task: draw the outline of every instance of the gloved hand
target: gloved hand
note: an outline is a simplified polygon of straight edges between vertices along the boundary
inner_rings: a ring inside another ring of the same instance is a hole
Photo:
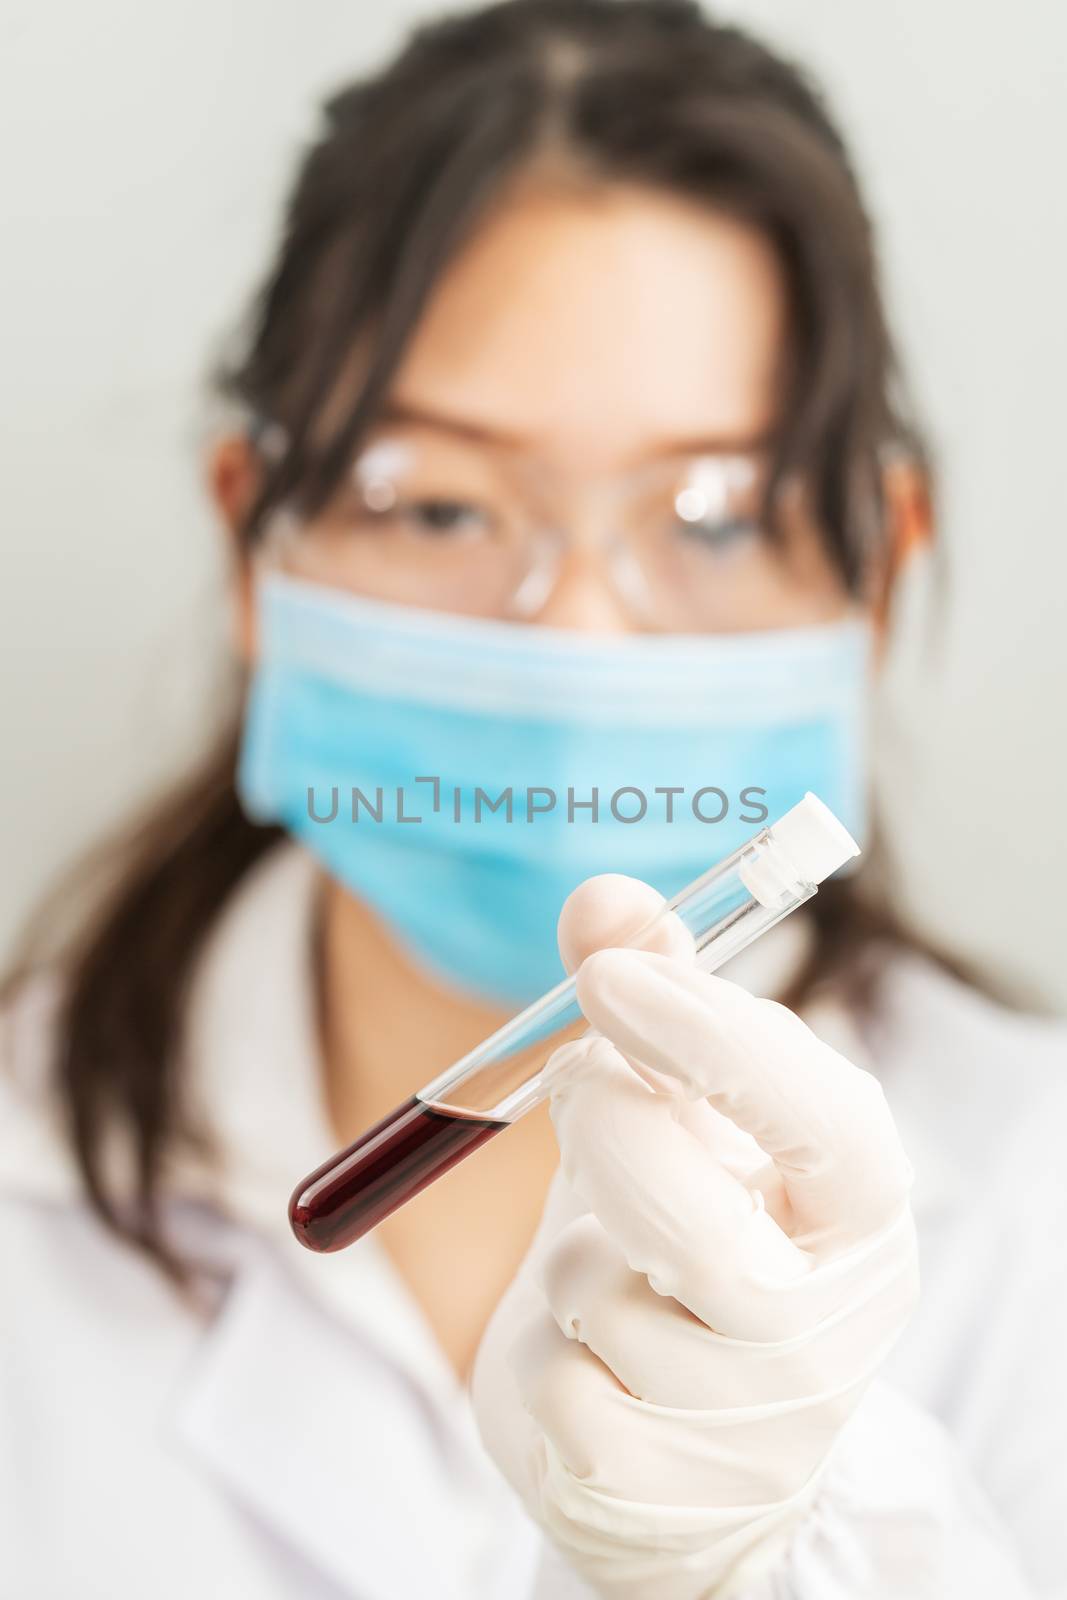
[[[596,948],[642,925],[660,900],[645,884],[613,877],[589,880],[569,899],[560,920],[560,950],[578,974],[578,1000],[596,1032],[555,1052],[551,1108],[566,1185],[552,1197],[534,1248],[490,1323],[475,1366],[474,1401],[484,1441],[532,1515],[597,1591],[618,1600],[694,1600],[734,1593],[775,1561],[811,1502],[836,1436],[904,1325],[917,1295],[917,1257],[908,1197],[911,1172],[877,1081],[823,1044],[788,1010],[696,968],[689,936],[678,924],[660,923],[655,951]]]

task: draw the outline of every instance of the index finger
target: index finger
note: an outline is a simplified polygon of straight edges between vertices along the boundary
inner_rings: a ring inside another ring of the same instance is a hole
[[[911,1173],[878,1081],[825,1045],[787,1007],[753,997],[738,986],[671,958],[642,951],[618,949],[599,951],[585,960],[577,976],[577,998],[588,1021],[629,1057],[680,1082],[690,1098],[702,1097],[754,1138],[779,1167],[801,1237],[792,1236],[809,1248],[868,1234],[893,1219],[905,1203]]]

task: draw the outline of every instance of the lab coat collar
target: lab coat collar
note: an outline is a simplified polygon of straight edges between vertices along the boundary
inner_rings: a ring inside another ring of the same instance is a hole
[[[365,1600],[396,1600],[397,1596],[433,1595],[439,1600],[466,1600],[471,1593],[509,1600],[529,1592],[540,1549],[539,1538],[484,1454],[467,1404],[454,1405],[447,1427],[428,1399],[421,1365],[404,1369],[409,1382],[398,1385],[384,1364],[397,1365],[397,1351],[383,1349],[383,1329],[396,1330],[402,1323],[379,1312],[373,1338],[342,1318],[323,1316],[314,1294],[303,1293],[274,1250],[242,1243],[242,1263],[176,1391],[164,1427],[177,1446],[286,1546],[336,1585],[337,1594]],[[359,1266],[349,1272],[364,1294],[373,1294],[372,1276]]]
[[[217,1206],[262,1237],[265,1247],[245,1263],[207,1337],[174,1422],[179,1436],[208,1468],[341,1584],[352,1569],[353,1540],[359,1541],[360,1600],[392,1600],[397,1594],[440,1594],[442,1600],[463,1600],[465,1592],[493,1593],[493,1563],[515,1583],[524,1562],[532,1572],[540,1542],[485,1456],[466,1396],[414,1297],[372,1234],[339,1254],[314,1255],[295,1242],[287,1223],[287,1202],[294,1183],[328,1156],[336,1146],[323,1099],[313,973],[314,923],[321,877],[315,862],[297,845],[283,844],[257,868],[227,909],[204,955],[191,999],[187,1031],[190,1100],[212,1132],[217,1157],[208,1174],[189,1166],[182,1177],[188,1190],[210,1182]],[[402,1479],[420,1530],[407,1538],[380,1501],[395,1505],[397,1480]],[[389,1370],[407,1399],[390,1404],[387,1428],[375,1427],[377,1392]],[[364,1418],[373,1449],[345,1435],[353,1417]],[[468,1574],[453,1596],[448,1571]]]
[[[175,1169],[170,1187],[183,1194],[209,1198],[220,1211],[262,1236],[308,1292],[403,1370],[418,1372],[432,1400],[451,1413],[459,1386],[421,1310],[375,1237],[365,1237],[340,1255],[313,1255],[294,1240],[287,1221],[288,1200],[295,1183],[337,1148],[323,1098],[313,972],[314,921],[322,875],[311,857],[298,846],[284,843],[259,864],[226,909],[205,950],[191,995],[186,1032],[188,1102],[194,1118],[211,1131],[212,1151],[209,1161],[186,1157]]]
[[[212,1135],[215,1160],[203,1165],[187,1159],[172,1181],[181,1193],[204,1196],[244,1230],[239,1269],[202,1345],[172,1420],[176,1438],[244,1503],[348,1592],[358,1542],[359,1600],[392,1600],[397,1594],[439,1594],[442,1600],[464,1600],[465,1592],[492,1593],[494,1562],[512,1574],[534,1560],[538,1541],[485,1456],[467,1400],[420,1307],[373,1235],[335,1255],[314,1255],[295,1242],[287,1222],[287,1202],[295,1182],[329,1155],[336,1145],[323,1100],[312,961],[320,872],[302,848],[284,843],[258,866],[226,909],[204,952],[191,996],[186,1033],[186,1075],[190,1108]],[[420,1524],[417,1536],[395,1525],[398,1479]],[[377,1395],[384,1383],[393,1397],[384,1415]],[[351,1438],[352,1418],[362,1419],[366,1438]],[[263,1242],[249,1250],[248,1229]]]

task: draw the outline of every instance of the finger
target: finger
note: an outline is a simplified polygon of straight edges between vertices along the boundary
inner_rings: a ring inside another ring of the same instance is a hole
[[[761,1200],[719,1164],[680,1118],[686,1104],[678,1097],[655,1093],[636,1075],[610,1041],[594,1035],[567,1047],[575,1064],[553,1086],[551,1113],[560,1147],[562,1168],[573,1190],[618,1242],[631,1269],[644,1274],[657,1294],[673,1297],[711,1327],[735,1337],[761,1339],[780,1338],[811,1319],[804,1297],[783,1292],[802,1282],[812,1266],[762,1207]]]
[[[744,1132],[704,1100],[694,1101],[681,1098],[676,1080],[627,1060],[627,1064],[655,1090],[672,1096],[675,1101],[673,1113],[680,1125],[694,1136],[719,1166],[754,1194],[758,1193],[769,1216],[789,1234],[792,1230],[792,1209],[781,1176],[771,1160],[750,1135]],[[582,1072],[598,1036],[592,1031],[559,1047],[546,1062],[542,1072],[543,1082],[555,1093],[565,1078]]]
[[[707,1096],[713,1106],[750,1134],[773,1159],[782,1176],[803,1242],[808,1248],[835,1247],[887,1224],[905,1204],[911,1172],[878,1081],[820,1042],[798,1017],[779,1004],[753,997],[738,986],[661,955],[633,950],[604,950],[585,960],[577,978],[578,1000],[589,1022],[628,1056],[680,1082],[688,1095]]]
[[[563,905],[558,923],[558,940],[561,956],[568,972],[574,972],[589,954],[598,949],[629,944],[647,927],[647,936],[641,940],[641,947],[681,959],[694,957],[693,937],[674,914],[659,915],[666,906],[665,897],[645,882],[619,874],[604,874],[587,879],[572,892]]]
[[[758,1407],[726,1417],[717,1411],[656,1406],[632,1396],[594,1354],[562,1334],[546,1307],[520,1330],[511,1357],[521,1399],[570,1475],[594,1493],[645,1504],[726,1508],[764,1504],[787,1498],[805,1482],[827,1445],[824,1429],[784,1428],[777,1407]]]
[[[773,1161],[751,1136],[714,1108],[707,1099],[693,1100],[685,1099],[678,1109],[678,1119],[703,1145],[708,1154],[725,1170],[752,1192],[758,1191],[768,1214],[792,1237],[795,1224],[791,1204],[781,1175]],[[653,1087],[678,1092],[677,1080],[641,1067],[634,1067],[642,1075],[647,1073]]]
[[[849,1293],[846,1309],[789,1339],[761,1342],[731,1339],[705,1325],[675,1301],[655,1294],[642,1274],[631,1271],[621,1249],[591,1212],[573,1220],[556,1238],[542,1261],[541,1277],[548,1306],[562,1334],[581,1342],[609,1368],[632,1396],[656,1405],[724,1411],[771,1403],[827,1400],[865,1381],[883,1356],[887,1322],[896,1330],[900,1317],[887,1317],[886,1303],[902,1301],[910,1290],[911,1257],[897,1251],[898,1272],[885,1274],[881,1293]]]

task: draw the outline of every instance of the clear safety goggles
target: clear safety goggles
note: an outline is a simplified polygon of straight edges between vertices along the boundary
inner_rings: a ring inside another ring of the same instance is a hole
[[[767,466],[759,454],[707,453],[654,460],[623,474],[595,478],[571,473],[522,453],[423,425],[389,424],[370,437],[329,502],[313,515],[282,509],[271,515],[263,532],[266,558],[298,576],[372,598],[469,616],[530,621],[543,611],[564,573],[578,563],[592,564],[639,627],[669,631],[730,631],[810,621],[812,603],[789,560],[788,541],[771,541],[760,526]]]

